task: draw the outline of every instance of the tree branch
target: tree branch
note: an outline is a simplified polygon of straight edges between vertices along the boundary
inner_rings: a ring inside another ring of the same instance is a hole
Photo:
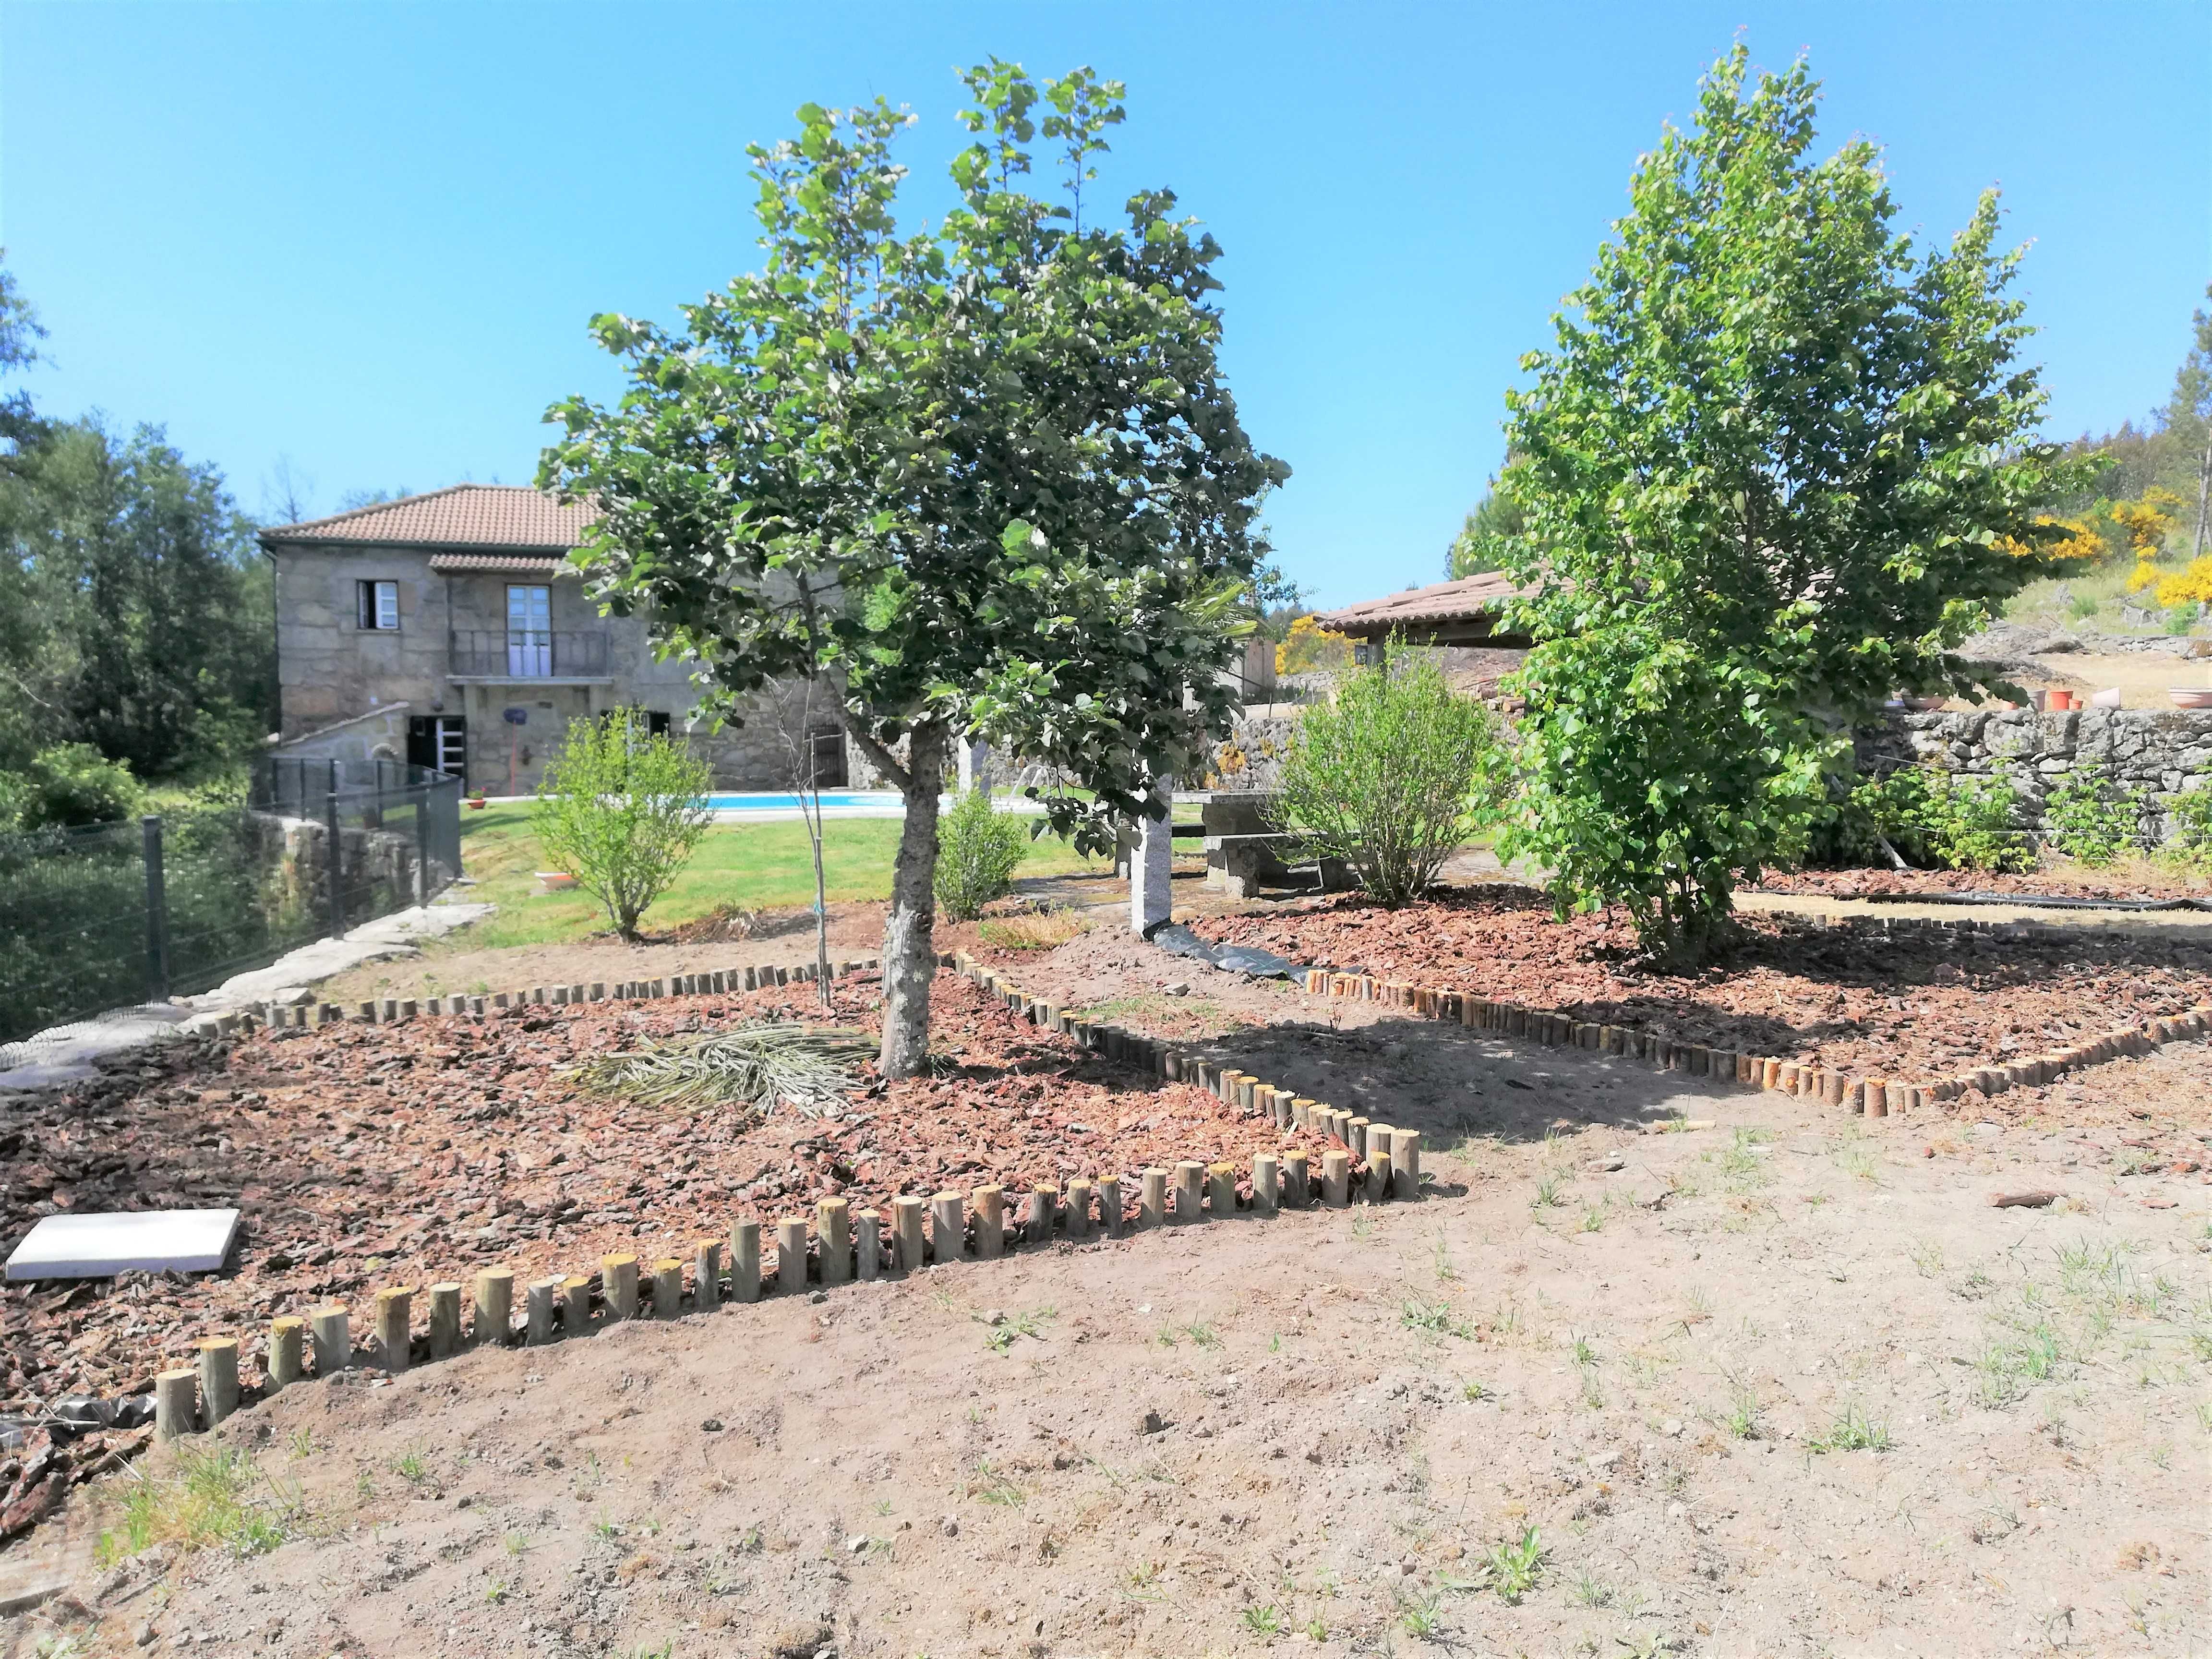
[[[841,722],[848,734],[881,773],[893,781],[903,793],[912,793],[915,785],[913,775],[898,763],[890,750],[870,733],[850,711],[841,708]]]

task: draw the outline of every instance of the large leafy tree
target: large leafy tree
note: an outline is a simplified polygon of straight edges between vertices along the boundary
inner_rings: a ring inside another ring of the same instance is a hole
[[[1512,842],[1553,867],[1564,900],[1624,903],[1649,945],[1691,957],[1703,954],[1728,912],[1733,883],[1796,854],[1847,751],[1847,729],[1898,691],[1972,690],[1973,673],[1951,650],[2021,585],[2047,572],[2069,532],[2046,509],[2070,484],[2057,451],[2035,435],[2045,394],[2018,353],[2029,331],[2006,290],[2020,255],[1994,252],[1999,209],[1991,192],[1947,248],[1923,255],[1890,228],[1895,210],[1874,146],[1861,140],[1813,159],[1817,88],[1803,63],[1747,87],[1747,53],[1739,46],[1705,77],[1692,130],[1668,130],[1632,179],[1630,208],[1556,325],[1555,345],[1523,361],[1532,383],[1510,398],[1510,495],[1527,515],[1512,568],[1538,590],[1521,617],[1542,640],[1525,668],[1528,817]]]
[[[0,399],[0,769],[21,770],[40,750],[88,743],[143,777],[181,775],[242,753],[268,728],[276,682],[267,574],[217,469],[189,461],[154,427],[119,434],[96,416],[70,422],[42,418],[20,390]],[[0,374],[33,363],[42,330],[5,269],[0,267]]]
[[[1130,197],[1120,222],[1095,223],[1084,210],[1106,130],[1122,120],[1121,87],[1083,70],[1043,85],[996,59],[966,73],[973,142],[951,166],[958,203],[939,226],[902,234],[891,141],[912,118],[879,102],[840,113],[804,106],[798,138],[753,152],[764,264],[686,311],[680,332],[611,314],[592,324],[604,346],[623,358],[630,386],[612,410],[575,398],[552,410],[566,434],[545,452],[541,483],[597,499],[603,514],[578,558],[611,608],[646,608],[662,649],[693,663],[726,714],[771,676],[805,675],[834,689],[848,732],[906,800],[886,935],[884,1072],[903,1076],[926,1059],[939,791],[951,740],[970,729],[1071,773],[1096,799],[1047,800],[1053,826],[1101,846],[1114,818],[1146,812],[1155,783],[1191,766],[1233,713],[1216,673],[1234,658],[1237,616],[1265,549],[1255,520],[1258,500],[1287,470],[1249,443],[1218,363],[1217,247],[1158,190]],[[1063,175],[1057,200],[1030,193],[1031,143],[1039,134],[1059,148]]]

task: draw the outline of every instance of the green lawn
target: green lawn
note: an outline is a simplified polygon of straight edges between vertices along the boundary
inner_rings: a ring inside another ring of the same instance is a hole
[[[461,812],[463,866],[476,885],[453,890],[457,899],[496,902],[499,912],[469,932],[471,949],[544,944],[579,939],[607,927],[605,914],[589,896],[578,892],[542,895],[534,872],[545,866],[530,823],[531,806],[514,803]],[[690,865],[641,921],[647,933],[673,927],[725,907],[756,910],[810,905],[814,894],[811,848],[804,823],[792,820],[754,824],[716,824],[702,840]],[[900,820],[885,818],[830,820],[824,825],[824,858],[828,896],[831,902],[888,899]],[[1033,843],[1019,875],[1044,876],[1108,868],[1108,862],[1079,856],[1066,841],[1048,837]]]

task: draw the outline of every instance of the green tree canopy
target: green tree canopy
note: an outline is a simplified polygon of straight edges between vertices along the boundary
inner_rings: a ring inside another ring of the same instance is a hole
[[[152,426],[121,436],[98,416],[62,422],[40,417],[20,389],[0,403],[0,771],[22,772],[38,752],[86,743],[145,778],[173,775],[240,752],[267,730],[275,680],[267,572],[216,469],[189,462]],[[0,373],[33,362],[42,331],[9,272],[0,267]]]
[[[1631,207],[1557,324],[1555,345],[1523,361],[1534,383],[1510,397],[1509,492],[1528,515],[1512,568],[1539,590],[1520,618],[1541,641],[1525,669],[1528,817],[1511,842],[1555,869],[1565,900],[1622,902],[1652,945],[1695,956],[1727,912],[1733,882],[1796,854],[1847,748],[1846,731],[1898,691],[1972,690],[1972,674],[1951,649],[2025,582],[2046,573],[2065,532],[2046,510],[2074,482],[2055,448],[2035,435],[2044,398],[2035,368],[2018,360],[2028,329],[2006,289],[2021,256],[1994,252],[1999,209],[1990,192],[1948,248],[1923,255],[1890,227],[1896,210],[1873,144],[1855,139],[1823,161],[1812,158],[1817,88],[1802,61],[1747,88],[1747,53],[1739,46],[1709,72],[1691,131],[1668,130],[1631,180]]]
[[[1454,579],[1507,568],[1513,558],[1512,539],[1525,532],[1527,514],[1493,477],[1477,506],[1468,514],[1462,529],[1447,550],[1446,578]]]
[[[623,359],[630,388],[612,410],[575,398],[552,410],[566,433],[544,455],[542,484],[596,497],[603,514],[578,559],[611,607],[649,606],[656,640],[711,684],[724,711],[771,676],[814,676],[836,689],[847,732],[906,798],[886,943],[884,1070],[906,1075],[926,1057],[938,794],[950,742],[970,730],[1072,773],[1097,799],[1048,800],[1052,823],[1102,846],[1115,817],[1142,812],[1152,782],[1190,767],[1233,713],[1216,673],[1234,659],[1237,617],[1265,550],[1255,517],[1259,497],[1287,471],[1249,443],[1218,363],[1217,246],[1159,190],[1131,196],[1120,224],[1086,219],[1084,189],[1122,110],[1121,86],[1082,70],[1045,85],[995,59],[966,73],[973,143],[951,164],[958,204],[937,228],[902,234],[891,141],[912,118],[881,102],[839,113],[803,106],[798,138],[754,151],[764,266],[686,310],[680,333],[611,314],[593,320],[601,343]],[[1030,143],[1039,134],[1059,148],[1063,184],[1056,201],[1030,193]]]

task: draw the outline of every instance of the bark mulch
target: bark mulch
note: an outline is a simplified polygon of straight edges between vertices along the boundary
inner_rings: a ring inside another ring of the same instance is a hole
[[[1484,996],[1695,1042],[1896,1078],[1934,1077],[2033,1054],[2131,1021],[2180,1012],[2212,997],[2212,949],[2087,931],[2080,938],[2020,939],[1937,928],[1897,933],[1815,927],[1788,916],[1742,915],[1740,943],[1699,972],[1668,972],[1640,956],[1633,932],[1619,912],[1555,919],[1545,896],[1527,889],[1484,884],[1390,912],[1355,895],[1299,901],[1265,914],[1200,920],[1194,928],[1212,939],[1259,945],[1298,962]]]
[[[2023,903],[2034,896],[2130,900],[2212,897],[2212,879],[2192,879],[2166,870],[2136,866],[2102,871],[2069,861],[2051,868],[2026,873],[1854,868],[1767,872],[1754,890],[1778,894],[1816,895],[1841,899],[1864,899],[1874,896],[1921,898],[1966,893],[2018,895]]]
[[[95,1083],[6,1108],[0,1121],[0,1247],[11,1248],[37,1218],[59,1212],[237,1206],[245,1211],[245,1241],[223,1273],[0,1285],[0,1412],[24,1413],[67,1394],[138,1394],[204,1335],[243,1336],[249,1372],[258,1372],[264,1322],[338,1299],[355,1308],[356,1341],[366,1341],[368,1294],[379,1286],[461,1280],[482,1266],[508,1265],[524,1280],[558,1269],[590,1275],[608,1252],[689,1257],[694,1239],[726,1237],[732,1221],[804,1216],[830,1194],[887,1211],[892,1195],[1000,1182],[1014,1194],[1041,1181],[1120,1173],[1133,1211],[1142,1168],[1192,1158],[1236,1161],[1299,1140],[1187,1085],[1165,1082],[1024,1022],[963,978],[945,974],[932,994],[936,1073],[885,1085],[866,1065],[835,1117],[733,1109],[677,1113],[584,1094],[561,1070],[582,1058],[653,1038],[769,1016],[823,1019],[810,988],[788,987],[741,995],[512,1009],[484,1017],[264,1032],[218,1046],[195,1042],[141,1052]],[[879,994],[872,975],[837,984],[832,1022],[879,1030]]]

